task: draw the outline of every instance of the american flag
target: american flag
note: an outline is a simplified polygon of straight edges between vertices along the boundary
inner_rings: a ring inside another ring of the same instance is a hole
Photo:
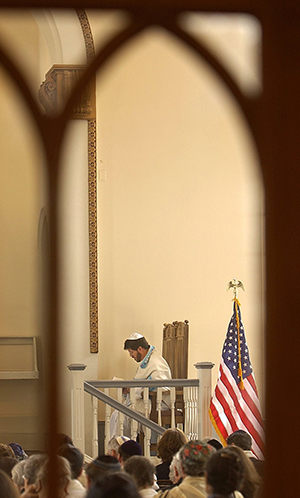
[[[252,447],[252,451],[258,459],[264,459],[264,432],[259,399],[248,349],[245,337],[243,324],[241,319],[240,304],[235,297],[232,315],[223,347],[222,355],[218,378],[215,390],[210,403],[209,415],[217,433],[224,445],[228,436],[233,432],[240,429],[244,430],[250,434],[253,442]]]

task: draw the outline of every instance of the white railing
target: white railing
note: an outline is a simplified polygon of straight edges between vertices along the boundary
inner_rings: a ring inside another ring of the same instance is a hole
[[[211,395],[211,371],[214,365],[209,362],[202,362],[195,365],[198,375],[198,379],[175,379],[167,381],[142,380],[106,381],[84,381],[84,375],[85,365],[79,364],[68,365],[72,378],[72,400],[71,404],[72,438],[75,445],[85,454],[85,441],[84,434],[85,430],[84,413],[84,391],[91,395],[93,417],[92,456],[86,459],[98,457],[98,399],[105,404],[105,452],[110,437],[109,433],[110,417],[113,410],[119,410],[118,424],[120,436],[124,431],[124,417],[129,417],[131,421],[131,438],[136,439],[139,427],[143,426],[144,440],[144,454],[150,457],[151,431],[155,432],[159,437],[165,429],[162,425],[163,412],[162,408],[163,388],[168,387],[170,395],[170,427],[177,427],[176,416],[177,412],[175,403],[176,395],[176,389],[181,388],[183,392],[184,412],[184,424],[182,428],[189,439],[201,439],[212,435],[212,426],[208,416],[208,412]],[[122,391],[124,387],[130,388],[130,399],[134,402],[136,387],[143,387],[144,416],[136,412],[122,403]],[[157,403],[157,423],[149,419],[151,403],[151,393],[150,388],[155,388]],[[114,389],[115,397],[111,397],[111,389]]]

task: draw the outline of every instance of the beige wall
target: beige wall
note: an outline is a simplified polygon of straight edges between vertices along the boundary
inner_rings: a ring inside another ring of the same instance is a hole
[[[37,336],[39,331],[38,318],[38,268],[37,264],[38,252],[38,226],[40,202],[40,192],[39,188],[41,160],[39,148],[36,143],[36,134],[23,103],[16,93],[14,87],[2,69],[0,75],[0,134],[1,138],[0,199],[0,332],[0,336]],[[12,439],[21,441],[28,449],[40,447],[42,426],[40,415],[39,391],[40,380],[0,380],[0,442],[11,442]],[[0,21],[1,35],[6,37],[7,48],[14,49],[18,46],[23,46],[23,58],[22,67],[27,66],[27,81],[37,85],[37,68],[33,62],[38,56],[38,32],[31,16],[24,15],[23,22],[16,16],[9,17],[4,14]],[[0,370],[24,368],[21,350],[13,363],[0,361]]]
[[[232,311],[232,292],[226,293],[226,285],[233,277],[244,281],[246,292],[240,292],[245,330],[260,393],[263,399],[263,321],[262,216],[263,205],[261,181],[258,162],[247,126],[238,108],[226,90],[207,66],[177,40],[159,29],[141,35],[121,52],[98,79],[97,92],[98,105],[99,221],[99,288],[100,304],[99,323],[100,333],[99,378],[123,377],[131,379],[137,367],[122,349],[124,340],[133,332],[143,333],[151,343],[161,348],[163,322],[188,319],[190,324],[189,377],[197,377],[193,364],[200,361],[211,361],[216,364],[212,375],[216,381],[222,346]]]

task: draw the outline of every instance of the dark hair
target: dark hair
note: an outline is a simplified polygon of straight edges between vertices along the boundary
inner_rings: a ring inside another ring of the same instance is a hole
[[[11,479],[12,477],[12,472],[11,474],[12,469],[18,462],[19,461],[15,458],[9,457],[3,457],[1,458],[0,459],[0,469],[4,471]]]
[[[144,456],[134,455],[129,458],[124,464],[123,468],[125,472],[132,476],[137,485],[139,489],[143,488],[152,487],[154,480],[155,467],[152,463],[148,458]]]
[[[225,448],[218,451],[210,457],[206,465],[206,479],[208,484],[212,487],[213,493],[222,495],[226,497],[236,490],[240,488],[243,478],[243,466],[240,458],[229,449]]]
[[[73,445],[73,441],[71,437],[64,433],[59,433],[55,435],[56,439],[56,446],[57,448],[64,444],[69,444]]]
[[[57,453],[58,455],[63,457],[67,459],[70,465],[71,469],[72,480],[73,479],[77,479],[80,475],[82,471],[84,459],[84,457],[80,450],[74,446],[70,444],[64,444],[58,448]]]
[[[0,443],[0,458],[5,457],[10,457],[15,458],[15,454],[13,450],[9,445],[4,443]]]
[[[230,445],[234,444],[234,445],[239,447],[244,450],[251,450],[252,444],[252,439],[251,437],[246,431],[242,430],[238,430],[229,435],[226,441],[228,445]]]
[[[124,473],[119,472],[109,475],[103,476],[97,479],[93,484],[89,490],[86,498],[140,498],[139,491],[138,493],[137,487],[132,478],[128,475]]]
[[[214,438],[207,440],[207,443],[214,447],[217,450],[219,450],[223,448],[223,446],[220,441]]]
[[[126,460],[134,455],[142,455],[142,448],[139,443],[133,440],[129,440],[125,442],[119,447],[119,452],[118,450],[119,455],[123,462],[127,461]]]
[[[163,462],[170,462],[175,454],[179,451],[182,446],[188,442],[186,435],[180,430],[176,428],[169,428],[163,433],[157,445],[157,456],[162,459]]]
[[[138,339],[129,339],[125,340],[124,345],[124,350],[132,349],[132,350],[136,351],[140,346],[145,349],[149,349],[150,346],[145,337],[142,337]]]
[[[252,461],[246,454],[242,449],[234,445],[230,445],[225,449],[237,455],[240,459],[242,464],[243,470],[243,480],[239,490],[242,494],[244,498],[254,498],[256,495],[256,493],[262,483],[262,480],[255,468],[255,467]]]
[[[117,472],[121,469],[121,465],[115,457],[108,455],[101,455],[96,459],[88,465],[85,471],[86,475],[88,476],[90,481],[94,481],[95,479],[99,477]]]

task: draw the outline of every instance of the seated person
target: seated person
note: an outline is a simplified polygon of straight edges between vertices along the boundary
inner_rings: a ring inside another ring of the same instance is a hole
[[[3,457],[1,458],[0,459],[0,469],[4,471],[11,479],[12,477],[12,470],[13,468],[18,462],[16,458],[8,457]]]
[[[166,379],[168,380],[172,378],[170,368],[167,362],[157,350],[147,342],[146,338],[140,334],[134,333],[124,342],[124,350],[128,351],[131,358],[132,358],[139,364],[134,379],[162,380]],[[129,389],[123,389],[123,394],[126,396],[124,404],[134,410],[144,415],[144,404],[142,396],[142,388],[135,388],[135,399],[134,403],[130,400]],[[110,422],[110,436],[111,438],[119,432],[118,427],[118,411],[115,410],[112,414]],[[163,389],[163,396],[162,409],[168,409],[170,404],[168,387]],[[124,434],[130,438],[130,422],[127,417],[125,417],[124,424]],[[150,388],[150,390],[155,390],[155,388]]]
[[[67,498],[68,494],[68,487],[71,481],[71,470],[69,462],[63,457],[57,455],[56,460],[56,478],[55,482],[56,494],[56,498]],[[38,493],[39,498],[49,498],[49,488],[50,482],[53,482],[53,477],[50,473],[51,469],[48,457],[45,462],[39,470],[37,474],[36,481],[36,489]]]
[[[228,436],[226,441],[228,445],[233,445],[237,446],[242,449],[252,462],[258,474],[263,478],[264,474],[264,461],[257,458],[252,451],[252,437],[244,430],[240,429],[240,430],[235,431]]]
[[[25,492],[30,486],[35,485],[37,475],[40,469],[43,465],[47,459],[47,455],[42,453],[40,454],[34,454],[30,456],[26,461],[25,459],[24,472],[24,486]]]
[[[131,477],[123,472],[118,472],[111,475],[107,475],[100,478],[96,480],[92,487],[88,490],[87,498],[141,498],[135,483]]]
[[[186,435],[179,429],[175,428],[169,428],[164,432],[159,441],[157,445],[157,457],[161,459],[162,463],[158,464],[156,467],[156,473],[158,484],[160,480],[169,480],[169,470],[172,459],[175,454],[179,451],[182,446],[188,442]]]
[[[101,455],[91,462],[87,467],[85,471],[87,478],[87,484],[88,490],[94,482],[99,478],[103,476],[108,475],[120,471],[121,465],[119,461],[115,457],[108,455]]]
[[[123,470],[131,476],[135,482],[139,491],[141,498],[151,498],[157,494],[155,490],[153,489],[155,468],[151,461],[146,457],[142,456],[134,455],[124,462]]]
[[[79,480],[79,478],[82,474],[83,471],[84,457],[80,450],[73,445],[66,443],[59,447],[57,451],[57,454],[67,459],[70,465],[71,469],[71,476],[72,478],[70,483],[68,489],[69,498],[83,498],[86,494],[86,490]]]
[[[25,452],[21,445],[20,445],[17,443],[9,443],[9,445],[12,449],[15,455],[15,457],[19,462],[28,458],[28,456]]]
[[[206,495],[205,479],[204,475],[205,467],[210,457],[216,451],[213,447],[202,441],[196,440],[194,441],[190,441],[182,447],[179,453],[179,457],[182,468],[182,473],[183,477],[182,481],[179,485],[166,490],[158,492],[158,498],[206,498],[207,494]]]
[[[133,440],[129,440],[119,446],[119,450],[118,459],[122,467],[124,465],[125,461],[126,461],[131,457],[135,455],[139,455],[138,456],[142,455],[142,448],[139,443]]]
[[[182,482],[183,476],[182,466],[179,457],[179,450],[173,457],[172,461],[170,465],[169,476],[170,481],[171,481],[173,485],[168,488],[172,487],[177,486]]]
[[[237,491],[241,486],[243,479],[243,467],[240,458],[228,448],[225,448],[218,451],[210,457],[206,465],[206,470],[205,474],[206,482],[206,488],[209,498],[219,497],[220,498],[228,498],[229,496],[233,498],[243,498],[243,495]]]
[[[116,458],[118,458],[119,450],[120,446],[125,442],[129,440],[131,438],[124,436],[114,436],[109,440],[107,448],[107,454]]]
[[[23,493],[24,489],[24,467],[26,463],[26,460],[20,460],[12,469],[12,479],[14,483],[18,489],[20,493]]]

